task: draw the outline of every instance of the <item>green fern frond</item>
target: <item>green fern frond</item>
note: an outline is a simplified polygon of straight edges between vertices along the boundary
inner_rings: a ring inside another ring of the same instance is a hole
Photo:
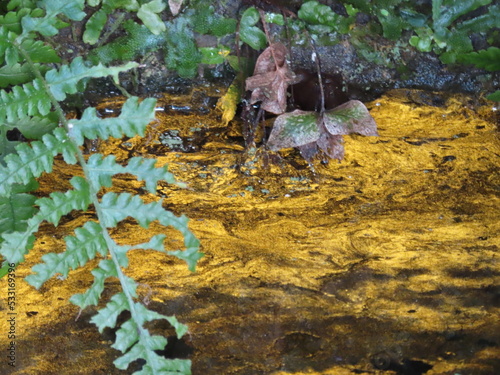
[[[17,121],[4,123],[4,127],[5,126],[11,129],[17,128],[26,139],[30,139],[35,140],[41,139],[44,135],[49,133],[57,127],[59,123],[59,118],[57,112],[50,112],[49,114],[43,117],[37,116],[29,117],[25,117]]]
[[[163,208],[161,202],[154,202],[145,204],[140,197],[126,193],[118,194],[110,192],[104,195],[100,204],[103,211],[102,221],[106,227],[114,227],[119,222],[129,216],[134,218],[142,226],[147,228],[152,221],[157,220],[164,226],[172,226],[183,234],[185,250],[169,251],[168,254],[175,256],[182,260],[186,261],[190,270],[194,271],[198,260],[203,257],[203,253],[199,253],[199,241],[188,228],[188,219],[184,216],[178,217]]]
[[[26,39],[22,41],[20,46],[30,57],[31,61],[35,63],[59,63],[61,60],[54,48],[50,45],[38,40]]]
[[[34,205],[36,198],[32,195],[24,193],[13,193],[10,195],[0,197],[0,233],[24,231],[26,228],[26,221],[36,213],[36,209]]]
[[[24,33],[28,33],[32,31],[36,31],[45,36],[53,36],[57,34],[59,28],[66,26],[66,24],[60,21],[57,16],[61,14],[74,21],[80,21],[87,15],[83,11],[85,4],[85,0],[70,0],[66,1],[52,0],[41,0],[36,4],[40,7],[45,9],[46,13],[44,17],[35,17],[27,16],[22,19],[22,24]]]
[[[151,336],[147,331],[141,335],[138,342],[125,354],[117,359],[113,362],[118,369],[125,369],[134,361],[141,358],[145,359],[146,363],[141,370],[133,373],[133,375],[177,375],[181,374],[190,375],[191,360],[172,359],[172,360],[162,357],[155,353],[155,350],[163,350],[168,341],[163,337],[155,335],[156,336]]]
[[[175,328],[177,337],[180,339],[187,331],[187,327],[178,322],[176,318],[163,315],[147,309],[145,306],[139,303],[134,303],[134,306],[128,306],[128,302],[124,297],[126,296],[121,296],[112,301],[93,318],[92,322],[97,325],[100,331],[107,327],[114,327],[116,323],[117,314],[126,309],[135,312],[130,319],[123,324],[117,332],[117,339],[113,347],[125,354],[114,361],[115,366],[120,369],[126,369],[130,363],[140,358],[146,359],[146,363],[140,372],[136,372],[133,374],[148,374],[152,375],[163,374],[191,374],[190,367],[192,362],[188,360],[172,360],[166,359],[153,352],[156,350],[163,350],[168,341],[164,338],[159,336],[151,336],[148,330],[143,328],[144,324],[153,320],[164,319],[168,320]]]
[[[74,164],[76,161],[75,157],[76,147],[68,138],[63,129],[59,128],[51,134],[47,134],[43,136],[42,141],[34,141],[29,145],[25,143],[19,144],[16,148],[16,154],[10,154],[6,156],[4,160],[6,166],[0,165],[0,195],[5,195],[9,193],[12,183],[28,184],[32,178],[38,177],[44,172],[51,172],[54,156],[61,153],[67,163]]]
[[[66,98],[66,94],[73,94],[78,91],[77,84],[80,81],[86,78],[97,78],[112,75],[115,81],[118,82],[118,73],[129,70],[137,66],[138,64],[134,62],[130,62],[122,66],[112,67],[106,67],[101,64],[87,67],[82,57],[77,57],[72,61],[70,65],[63,65],[59,71],[56,69],[51,70],[46,73],[45,79],[49,85],[51,92],[58,101],[62,101]]]
[[[12,11],[0,16],[0,26],[4,27],[6,30],[11,31],[17,34],[21,34],[22,30],[21,23],[21,19],[31,13],[31,9],[23,8],[16,12]],[[38,16],[42,16],[39,13]]]
[[[101,309],[96,315],[92,317],[91,322],[95,324],[98,328],[100,333],[102,333],[104,329],[108,327],[112,328],[116,325],[117,319],[120,313],[124,311],[129,309],[128,301],[126,295],[122,292],[120,292],[111,297],[105,308]]]
[[[124,168],[120,165],[116,163],[116,158],[113,154],[108,156],[103,159],[101,154],[94,154],[89,157],[87,163],[88,173],[90,178],[89,179],[92,183],[95,190],[98,191],[102,187],[110,187],[112,184],[112,176],[119,173],[124,173]]]
[[[116,159],[114,155],[110,155],[104,158],[99,154],[92,154],[87,162],[90,179],[94,184],[94,188],[97,190],[103,187],[108,187],[112,185],[112,176],[121,173],[129,173],[137,176],[138,180],[145,181],[147,190],[152,194],[156,193],[158,181],[162,180],[172,184],[177,184],[174,177],[168,170],[168,166],[159,167],[155,167],[156,159],[148,159],[140,157],[133,157],[126,166],[122,166],[116,163]]]
[[[96,44],[99,40],[102,31],[108,19],[108,12],[104,9],[101,8],[92,15],[89,19],[86,24],[85,29],[83,36],[83,40],[84,42],[92,45]]]
[[[95,258],[97,252],[104,256],[107,254],[106,249],[107,249],[100,225],[93,221],[85,222],[83,227],[78,228],[74,231],[76,236],[67,236],[65,239],[67,247],[65,252],[59,253],[53,253],[45,254],[42,258],[43,263],[39,263],[32,268],[33,273],[24,278],[28,283],[38,289],[40,288],[42,284],[57,273],[61,274],[65,278],[68,276],[69,270],[84,266],[88,261]]]
[[[0,90],[0,122],[8,121],[13,122],[28,116],[42,115],[46,115],[49,113],[52,103],[44,90],[42,82],[36,78],[35,80],[22,86],[13,86],[11,93],[4,90]]]
[[[88,207],[92,202],[89,187],[87,180],[81,177],[75,176],[70,181],[75,188],[64,193],[58,192],[54,192],[50,194],[50,198],[39,198],[36,202],[40,209],[38,214],[45,220],[52,223],[57,226],[61,217],[67,214],[73,210],[79,210],[86,211]]]
[[[24,64],[22,65],[17,63],[13,65],[5,65],[0,68],[0,87],[3,88],[7,87],[11,85],[16,85],[26,83],[32,81],[35,77],[33,72],[33,68],[28,64]],[[49,69],[45,67],[35,63],[36,68],[42,72],[44,72]]]
[[[148,229],[149,224],[161,216],[165,210],[163,208],[159,202],[153,202],[146,205],[139,196],[124,193],[118,194],[111,192],[105,194],[102,198],[100,205],[103,210],[103,216],[101,219],[104,225],[109,228],[114,227],[121,221],[130,216],[136,219],[141,226]]]
[[[80,307],[82,310],[89,306],[93,306],[97,305],[101,295],[104,290],[104,285],[105,281],[110,274],[104,269],[102,267],[113,263],[111,260],[105,260],[100,262],[99,266],[93,270],[91,272],[94,277],[94,281],[92,285],[83,293],[79,294],[75,294],[70,298],[70,302]]]
[[[39,226],[43,220],[39,216],[35,215],[26,222],[26,230],[22,232],[3,233],[2,236],[3,240],[0,244],[0,253],[5,259],[7,263],[14,263],[16,264],[24,261],[24,257],[33,246],[35,239],[34,233],[38,231]]]
[[[144,24],[154,35],[158,35],[166,30],[165,24],[159,16],[158,13],[160,13],[165,9],[166,5],[162,0],[153,0],[149,2],[141,5],[136,15],[142,20]]]
[[[166,181],[168,183],[182,185],[177,183],[172,173],[168,172],[168,166],[166,165],[159,167],[155,167],[156,159],[148,159],[140,157],[132,157],[129,161],[126,167],[124,168],[126,173],[130,173],[136,175],[139,180],[145,181],[146,188],[151,194],[156,194],[157,185],[160,180]]]
[[[32,9],[36,6],[35,5],[36,0],[10,0],[7,6],[7,9],[10,10],[26,8]]]
[[[130,137],[137,135],[143,136],[147,126],[154,118],[155,114],[154,109],[156,100],[151,98],[146,99],[139,103],[139,97],[131,97],[124,103],[121,113],[119,117],[102,119],[97,116],[95,108],[89,108],[85,110],[80,120],[71,120],[69,133],[70,137],[79,145],[83,144],[84,138],[93,139],[99,138],[102,139],[108,139],[109,137],[120,138],[124,135]]]

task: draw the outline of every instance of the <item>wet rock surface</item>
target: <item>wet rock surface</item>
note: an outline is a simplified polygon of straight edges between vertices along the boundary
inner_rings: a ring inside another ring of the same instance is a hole
[[[500,365],[500,341],[498,316],[500,311],[499,221],[498,212],[500,189],[499,168],[500,148],[495,114],[489,106],[474,106],[458,97],[441,98],[438,106],[421,104],[430,98],[407,90],[366,103],[379,126],[380,137],[346,136],[344,161],[316,165],[313,172],[294,150],[283,151],[279,157],[263,150],[246,153],[237,122],[223,127],[216,112],[199,113],[192,103],[200,103],[195,94],[175,97],[165,95],[158,103],[158,123],[153,123],[145,137],[111,141],[95,146],[104,154],[114,153],[121,162],[135,155],[155,155],[161,164],[166,163],[179,180],[188,183],[188,190],[162,184],[156,197],[145,193],[144,200],[164,198],[165,208],[190,216],[190,227],[200,239],[205,256],[199,263],[196,274],[188,271],[185,264],[162,253],[139,250],[133,252],[127,274],[141,283],[138,298],[160,314],[173,315],[189,326],[189,333],[180,341],[173,339],[173,330],[164,322],[151,323],[152,332],[172,338],[163,355],[193,360],[193,374],[458,374],[492,375]],[[110,347],[115,337],[113,329],[101,335],[89,321],[96,308],[80,312],[67,301],[71,295],[82,292],[92,283],[91,266],[71,272],[67,280],[51,279],[38,292],[21,280],[44,253],[64,251],[64,237],[83,223],[78,214],[66,216],[57,229],[48,224],[42,226],[35,247],[18,271],[19,318],[18,365],[12,374],[124,374],[140,369],[141,363],[121,373],[111,363],[120,354]],[[41,196],[69,185],[68,179],[81,171],[58,161],[54,174],[40,179]],[[112,234],[119,243],[141,243],[152,234],[126,219]],[[183,241],[177,232],[152,224],[151,232],[167,234],[168,248],[177,249]],[[126,176],[116,179],[116,191],[141,192],[141,183]],[[184,146],[191,145],[195,149],[169,148],[160,139],[174,132]],[[117,281],[110,280],[102,297],[104,302],[118,289]],[[102,114],[121,105],[108,100],[99,107]],[[217,93],[207,92],[205,97],[215,97]]]

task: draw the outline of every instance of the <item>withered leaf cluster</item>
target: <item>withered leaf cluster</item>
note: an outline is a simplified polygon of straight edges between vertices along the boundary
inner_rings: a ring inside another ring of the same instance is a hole
[[[268,112],[275,114],[281,114],[285,112],[287,101],[287,90],[289,85],[294,83],[295,75],[290,69],[286,59],[287,49],[282,43],[274,43],[264,50],[258,58],[256,64],[253,76],[246,79],[246,90],[252,92],[250,103],[253,104],[261,101],[261,108]]]
[[[268,112],[279,115],[275,120],[273,128],[267,143],[270,150],[275,151],[285,148],[298,147],[305,159],[310,160],[321,150],[331,158],[340,160],[344,158],[343,135],[356,133],[367,136],[378,136],[377,127],[375,121],[364,104],[356,100],[351,100],[328,111],[321,110],[321,112],[296,110],[292,112],[286,113],[288,86],[295,83],[296,76],[290,69],[286,59],[287,51],[286,47],[280,43],[274,43],[262,52],[257,60],[254,75],[246,79],[246,89],[252,92],[250,104],[261,102],[261,108]]]
[[[367,136],[378,136],[377,127],[375,121],[364,104],[356,100],[352,100],[324,113],[297,110],[280,115],[276,119],[267,144],[271,150],[275,151],[285,148],[298,147],[306,160],[312,159],[320,149],[331,158],[340,160],[344,158],[343,135],[355,133]]]

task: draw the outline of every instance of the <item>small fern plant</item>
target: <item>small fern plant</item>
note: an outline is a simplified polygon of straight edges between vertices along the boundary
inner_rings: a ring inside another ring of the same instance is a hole
[[[63,252],[45,254],[25,279],[28,283],[37,288],[56,274],[66,277],[70,270],[85,266],[88,261],[100,256],[100,262],[92,272],[95,281],[84,293],[73,295],[69,300],[81,309],[98,304],[108,278],[118,278],[121,288],[91,320],[101,332],[107,327],[115,328],[119,314],[128,309],[131,318],[119,326],[115,342],[112,347],[124,353],[113,362],[118,369],[126,369],[134,360],[143,359],[146,363],[136,374],[145,375],[190,374],[190,360],[166,359],[154,351],[163,350],[167,342],[165,337],[150,334],[145,324],[153,320],[166,319],[174,328],[179,339],[188,331],[174,316],[166,316],[150,310],[138,301],[135,281],[124,273],[128,265],[128,252],[135,249],[152,249],[180,258],[193,270],[203,254],[199,252],[199,241],[188,228],[188,219],[184,216],[179,217],[164,209],[161,200],[146,204],[139,196],[126,193],[103,192],[103,188],[112,187],[112,176],[121,173],[132,174],[144,182],[148,193],[155,194],[159,180],[181,186],[165,166],[157,167],[155,159],[134,157],[125,165],[118,164],[113,155],[105,157],[97,153],[86,158],[81,151],[85,139],[144,135],[146,127],[154,118],[156,100],[128,97],[118,117],[101,119],[93,107],[85,109],[80,119],[68,120],[60,104],[68,95],[76,93],[89,78],[112,76],[117,83],[119,73],[134,68],[137,64],[133,62],[113,67],[88,64],[79,56],[69,64],[52,68],[35,60],[43,52],[50,55],[55,53],[50,44],[34,39],[40,35],[45,38],[52,36],[65,24],[62,20],[79,21],[85,16],[83,0],[41,0],[36,10],[20,10],[12,16],[10,29],[0,24],[0,55],[5,71],[13,71],[20,66],[30,75],[23,78],[24,84],[11,84],[6,90],[0,90],[0,138],[5,141],[5,132],[17,124],[50,123],[56,117],[58,125],[35,141],[16,144],[14,149],[3,154],[0,160],[0,253],[4,259],[4,266],[12,267],[24,261],[26,255],[35,245],[35,235],[44,220],[57,226],[63,216],[74,210],[86,211],[93,205],[95,218],[86,222],[65,238],[66,248]],[[169,251],[164,248],[165,234],[153,235],[148,242],[134,245],[118,245],[109,232],[127,217],[132,217],[145,229],[154,221],[176,228],[184,236],[184,249]],[[43,173],[51,173],[55,157],[61,157],[68,164],[80,164],[83,175],[70,179],[72,189],[64,192],[52,192],[49,196],[38,199],[27,193],[36,187],[36,178]]]

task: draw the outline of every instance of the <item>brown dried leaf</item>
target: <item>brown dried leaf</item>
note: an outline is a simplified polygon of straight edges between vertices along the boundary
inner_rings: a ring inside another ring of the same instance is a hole
[[[290,69],[286,60],[287,50],[285,46],[281,43],[274,43],[264,50],[258,58],[255,66],[254,75],[246,79],[246,90],[252,91],[250,103],[262,102],[260,107],[269,112],[276,114],[280,114],[284,113],[286,109],[287,93],[288,86],[293,83],[295,79],[295,75]]]
[[[184,0],[168,0],[168,3],[170,10],[175,17],[179,12],[181,7]]]
[[[343,135],[332,135],[327,132],[322,132],[317,142],[318,147],[328,156],[333,159],[343,160],[345,151],[343,144]]]

